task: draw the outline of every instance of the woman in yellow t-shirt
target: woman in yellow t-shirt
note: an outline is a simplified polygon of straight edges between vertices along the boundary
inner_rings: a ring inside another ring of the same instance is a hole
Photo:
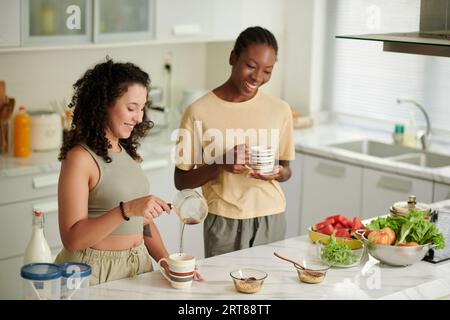
[[[289,163],[295,156],[291,110],[287,103],[277,98],[265,94],[259,88],[270,80],[277,57],[278,46],[274,35],[269,31],[260,27],[250,27],[243,31],[237,39],[228,61],[232,67],[231,74],[228,80],[190,105],[182,117],[177,145],[177,154],[175,174],[175,184],[178,189],[196,188],[201,186],[209,208],[209,214],[204,223],[204,233],[205,255],[207,257],[284,239],[286,227],[285,214],[286,200],[278,182],[287,181],[291,175]],[[249,168],[251,146],[270,146],[276,153],[277,164],[272,172],[261,174]]]

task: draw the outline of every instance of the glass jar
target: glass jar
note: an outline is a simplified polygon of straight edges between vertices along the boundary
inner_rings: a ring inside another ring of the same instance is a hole
[[[206,217],[208,213],[208,208],[206,200],[200,193],[195,190],[191,189],[184,189],[177,193],[173,203],[173,207],[176,213],[184,224],[197,224],[202,222]]]

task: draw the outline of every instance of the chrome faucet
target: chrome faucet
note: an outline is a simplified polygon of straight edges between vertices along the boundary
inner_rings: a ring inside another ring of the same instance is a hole
[[[397,98],[397,102],[398,104],[405,103],[410,103],[416,106],[423,114],[425,118],[426,122],[426,131],[421,130],[417,132],[417,137],[420,141],[421,142],[422,150],[427,150],[429,145],[429,143],[431,136],[431,126],[429,117],[424,107],[412,99],[405,99]]]

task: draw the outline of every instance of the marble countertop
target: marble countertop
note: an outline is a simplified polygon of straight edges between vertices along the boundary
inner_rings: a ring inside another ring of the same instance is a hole
[[[392,138],[390,134],[379,130],[369,130],[363,127],[334,124],[316,126],[308,129],[296,130],[295,137],[296,151],[335,160],[392,173],[444,183],[450,184],[450,166],[435,168],[428,168],[406,163],[399,162],[389,159],[362,154],[332,147],[333,144],[367,139],[385,143],[392,144]],[[429,151],[446,155],[450,155],[450,143],[435,142],[430,147]],[[422,151],[412,149],[413,153],[419,153]]]
[[[124,279],[90,287],[90,299],[110,299],[201,300],[261,300],[270,299],[274,300],[333,299],[447,299],[450,294],[450,261],[433,264],[423,261],[407,267],[390,267],[372,258],[367,259],[358,266],[350,268],[333,268],[329,270],[323,282],[319,284],[307,284],[299,281],[296,270],[290,263],[277,258],[272,254],[275,252],[298,261],[314,259],[316,255],[314,246],[306,236],[299,236],[270,244],[254,247],[198,261],[199,271],[205,279],[203,282],[194,282],[189,289],[173,289],[159,271],[143,274],[131,279]],[[263,270],[269,274],[261,290],[254,294],[243,294],[236,291],[229,273],[238,268],[254,268]]]
[[[16,158],[11,155],[0,154],[0,179],[3,177],[13,177],[34,174],[41,174],[59,172],[60,168],[60,162],[56,159],[58,158],[59,150],[51,150],[53,151],[37,152],[31,152],[30,157],[28,158]],[[160,135],[160,136],[146,138],[141,142],[141,146],[138,151],[143,159],[142,168],[151,168],[153,163],[157,163],[164,159],[168,160],[171,149],[171,144],[168,138]]]

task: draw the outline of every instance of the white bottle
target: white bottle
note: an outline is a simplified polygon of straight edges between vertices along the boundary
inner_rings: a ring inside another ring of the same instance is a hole
[[[24,264],[41,262],[44,263],[52,263],[52,257],[50,248],[45,238],[44,233],[44,216],[42,211],[38,210],[34,210],[33,212],[32,235],[30,240],[25,251],[24,258]]]
[[[403,140],[403,145],[414,148],[416,147],[416,125],[414,119],[414,115],[411,111],[410,114],[410,118],[406,126],[405,125]]]

